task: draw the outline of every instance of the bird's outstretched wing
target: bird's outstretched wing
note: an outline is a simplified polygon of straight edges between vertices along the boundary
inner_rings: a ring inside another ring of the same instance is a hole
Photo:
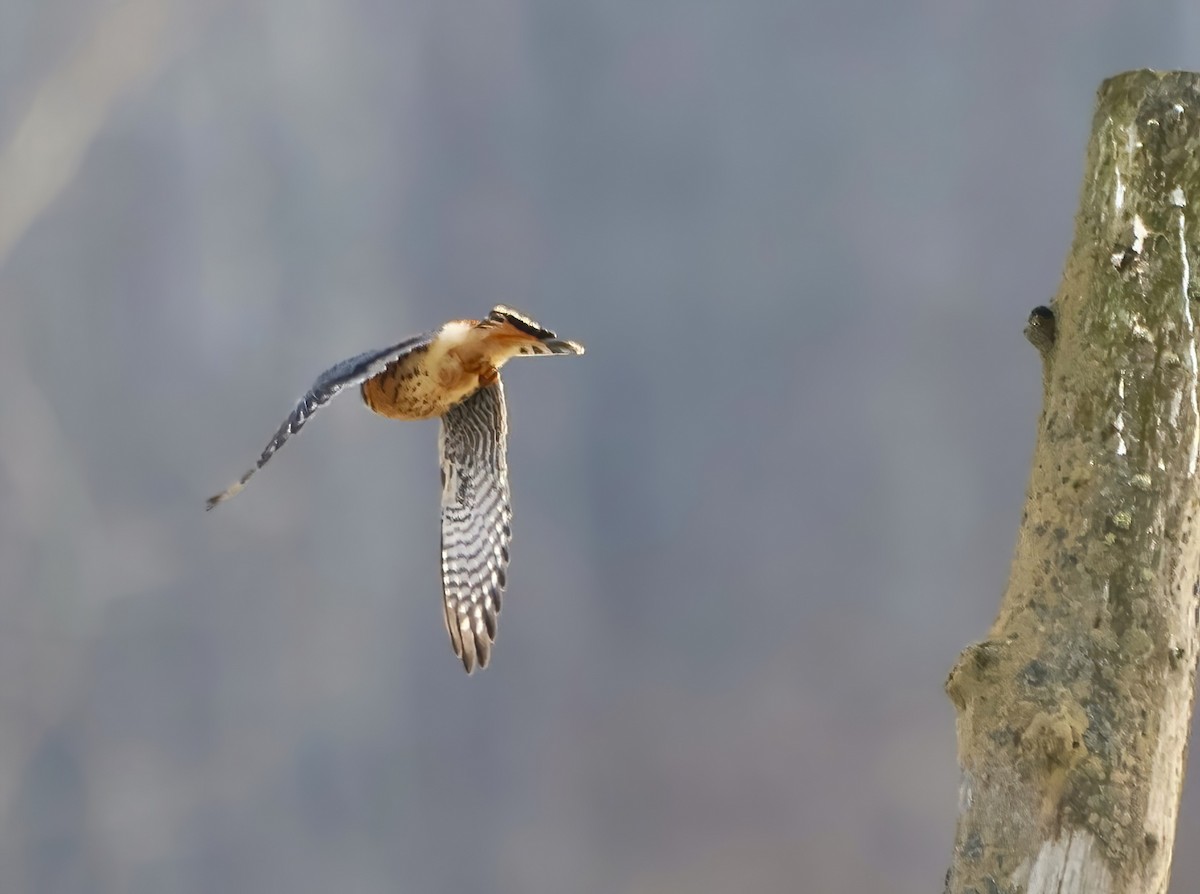
[[[511,536],[511,513],[506,458],[506,412],[502,383],[497,379],[450,409],[442,418],[439,440],[442,486],[441,558],[445,621],[453,648],[468,672],[488,664],[505,582]]]
[[[436,333],[431,332],[415,336],[390,347],[366,352],[341,362],[323,372],[299,401],[262,452],[255,465],[245,472],[240,479],[221,493],[208,498],[206,508],[210,509],[240,492],[254,472],[263,467],[288,438],[299,431],[313,414],[346,387],[355,386],[383,372],[388,366],[411,352],[427,347]]]

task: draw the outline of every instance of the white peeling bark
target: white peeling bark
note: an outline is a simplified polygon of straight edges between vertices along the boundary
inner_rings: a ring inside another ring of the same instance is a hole
[[[1037,308],[1025,331],[1043,358],[1044,401],[1029,488],[1008,586],[987,639],[964,650],[946,685],[956,707],[962,791],[953,858],[945,890],[961,894],[1166,894],[1200,651],[1200,379],[1195,322],[1200,313],[1193,277],[1200,241],[1200,74],[1140,71],[1109,79],[1099,91],[1074,241],[1052,309]]]
[[[1027,877],[1026,894],[1109,894],[1113,889],[1113,880],[1105,861],[1102,849],[1098,847],[1095,839],[1086,829],[1076,829],[1068,832],[1062,837],[1056,837],[1044,842]],[[1017,872],[1013,880],[1019,886],[1022,873]]]

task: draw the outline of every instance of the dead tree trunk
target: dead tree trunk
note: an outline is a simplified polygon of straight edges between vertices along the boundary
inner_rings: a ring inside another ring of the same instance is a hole
[[[1193,285],[1200,229],[1200,74],[1136,71],[1110,79],[1099,90],[1073,244],[1052,309],[1035,309],[1026,331],[1044,363],[1044,401],[1028,492],[1007,590],[987,639],[963,651],[946,684],[956,708],[961,776],[960,810],[946,891],[964,894],[1166,894],[1184,771],[1200,633],[1200,477],[1200,373],[1196,342],[1200,308]]]

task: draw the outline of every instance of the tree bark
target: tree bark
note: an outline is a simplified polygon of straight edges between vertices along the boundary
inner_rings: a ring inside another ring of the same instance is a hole
[[[1166,894],[1183,778],[1200,640],[1200,480],[1197,476],[1200,420],[1196,322],[1200,315],[1192,280],[1200,229],[1200,76],[1196,74],[1137,71],[1110,78],[1099,90],[1073,244],[1052,309],[1036,308],[1025,331],[1043,358],[1044,399],[1028,493],[1007,589],[988,638],[962,652],[946,684],[956,706],[961,778],[959,816],[946,890],[958,894]]]

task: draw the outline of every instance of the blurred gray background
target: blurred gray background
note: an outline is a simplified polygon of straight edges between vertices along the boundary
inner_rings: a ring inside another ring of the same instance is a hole
[[[758,2],[751,0],[253,0],[0,1],[0,654],[0,890],[7,892],[501,892],[937,892],[949,861],[956,800],[954,717],[941,685],[960,648],[986,633],[1006,578],[1040,406],[1039,360],[1020,334],[1028,309],[1052,296],[1069,243],[1094,92],[1102,78],[1131,67],[1200,68],[1200,12],[1194,3]],[[234,503],[207,515],[202,502],[248,465],[315,374],[336,360],[499,303],[510,303],[589,347],[586,358],[513,363],[507,370],[516,530],[511,579],[492,668],[467,679],[449,650],[439,608],[436,423],[396,425],[343,398],[325,411]],[[1179,828],[1174,892],[1191,891],[1200,868],[1200,790],[1192,780]]]

